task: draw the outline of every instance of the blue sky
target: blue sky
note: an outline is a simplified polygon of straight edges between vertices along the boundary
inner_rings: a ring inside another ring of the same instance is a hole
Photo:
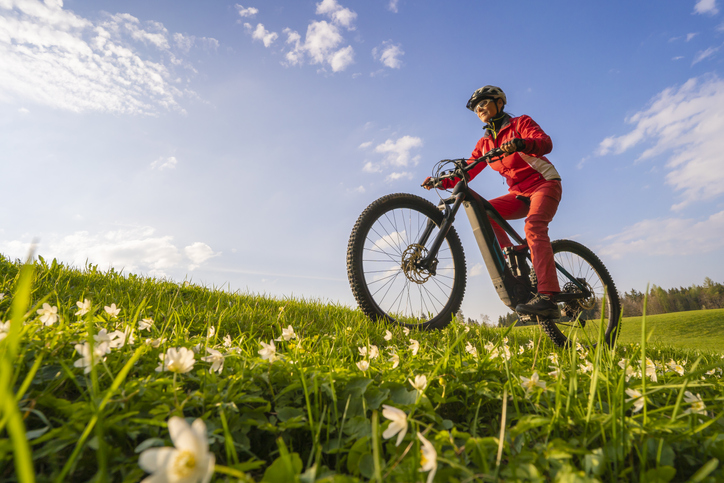
[[[419,186],[438,159],[468,156],[483,132],[481,122],[464,107],[474,89],[491,83],[507,92],[509,113],[531,115],[554,140],[550,159],[563,177],[563,200],[550,229],[551,238],[573,238],[592,248],[604,260],[621,291],[644,290],[649,282],[666,288],[701,284],[707,276],[719,281],[724,270],[724,79],[724,16],[717,0],[614,2],[362,1],[266,1],[252,2],[0,0],[0,175],[4,182],[0,229],[0,253],[21,259],[36,239],[40,255],[80,267],[86,262],[136,273],[278,297],[294,297],[355,305],[346,279],[345,258],[348,235],[359,213],[374,199],[391,192],[411,192],[436,200]],[[470,273],[463,311],[469,318],[496,317],[507,312],[487,278],[470,229],[463,216],[458,224]],[[505,183],[497,173],[485,170],[472,186],[488,199],[505,193]]]

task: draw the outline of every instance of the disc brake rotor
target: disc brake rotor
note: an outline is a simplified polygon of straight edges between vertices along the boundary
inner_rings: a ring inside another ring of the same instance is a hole
[[[418,284],[424,284],[431,276],[430,271],[419,267],[418,262],[426,256],[428,251],[424,246],[417,244],[411,244],[403,253],[401,267],[407,279]]]

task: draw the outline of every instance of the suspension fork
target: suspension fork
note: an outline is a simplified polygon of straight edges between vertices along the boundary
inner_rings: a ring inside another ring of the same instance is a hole
[[[455,216],[461,205],[465,196],[462,192],[455,196],[455,200],[450,208],[446,202],[445,205],[444,218],[439,228],[439,232],[429,248],[426,256],[417,263],[418,267],[429,270],[434,273],[437,262],[437,254],[451,227],[455,219]],[[422,246],[426,245],[433,231],[436,226],[433,220],[428,219],[426,227],[417,243]]]

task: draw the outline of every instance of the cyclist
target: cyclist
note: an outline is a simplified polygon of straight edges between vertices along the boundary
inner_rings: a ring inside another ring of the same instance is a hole
[[[538,292],[529,302],[516,306],[516,313],[551,319],[560,318],[560,310],[555,302],[555,297],[560,291],[555,268],[552,248],[548,234],[548,225],[557,211],[562,192],[560,176],[555,168],[545,156],[553,149],[550,137],[527,115],[513,117],[503,110],[507,102],[506,94],[498,87],[488,85],[474,91],[466,107],[475,113],[485,125],[485,134],[478,142],[469,159],[469,163],[498,146],[509,155],[489,165],[507,179],[510,193],[489,201],[505,220],[526,218],[524,229],[538,283]],[[504,230],[491,222],[501,247],[513,246]],[[453,188],[460,179],[447,179],[437,186],[447,189]],[[474,178],[488,163],[481,163],[469,172],[470,179]],[[434,188],[429,177],[422,184],[427,190]]]

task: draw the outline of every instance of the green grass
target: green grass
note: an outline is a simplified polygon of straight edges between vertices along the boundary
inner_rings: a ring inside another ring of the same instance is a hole
[[[724,362],[718,352],[646,343],[634,322],[626,320],[620,345],[614,350],[557,349],[535,328],[508,330],[464,326],[455,322],[442,331],[404,333],[401,328],[371,323],[359,311],[315,301],[274,299],[87,268],[80,271],[42,260],[30,267],[0,259],[1,321],[12,320],[10,332],[0,343],[0,481],[80,482],[89,481],[137,482],[149,475],[139,465],[140,455],[152,448],[173,445],[168,426],[172,416],[203,421],[210,452],[216,458],[212,481],[329,482],[357,481],[426,482],[430,473],[421,471],[423,446],[435,448],[435,481],[723,481],[721,461],[724,457],[724,385],[720,376]],[[133,331],[136,338],[97,357],[88,374],[75,363],[82,359],[76,348],[94,341],[101,331]],[[198,349],[189,372],[156,371],[169,348]],[[390,422],[383,411],[385,404],[404,411],[408,431],[398,447],[397,436],[385,438]],[[57,308],[59,321],[45,326],[37,311],[46,303]],[[225,354],[223,372],[212,372],[206,348]],[[260,341],[268,344],[274,338],[279,360],[263,360]],[[91,311],[83,316],[74,315],[83,299],[91,300]],[[425,375],[428,384],[420,393],[411,385],[416,377]],[[641,409],[626,391],[636,390],[645,395]],[[671,359],[683,366],[683,376],[665,368]],[[298,339],[283,340],[281,331],[291,325]],[[704,408],[697,414],[690,395],[700,395]],[[379,357],[362,356],[359,348],[374,349],[379,348]],[[103,309],[113,303],[122,310],[116,318]],[[155,320],[149,331],[141,331],[142,320]],[[202,460],[184,459],[183,471]],[[399,355],[399,366],[393,368],[392,351]],[[648,358],[653,372],[644,378]],[[370,367],[363,371],[357,364],[366,360]],[[418,432],[432,444],[424,446]],[[420,344],[415,354],[412,339]]]
[[[646,316],[647,330],[652,333],[648,343],[680,348],[719,351],[724,351],[724,309],[711,309]],[[619,335],[622,343],[640,342],[642,317],[625,317],[622,322],[622,330]]]

